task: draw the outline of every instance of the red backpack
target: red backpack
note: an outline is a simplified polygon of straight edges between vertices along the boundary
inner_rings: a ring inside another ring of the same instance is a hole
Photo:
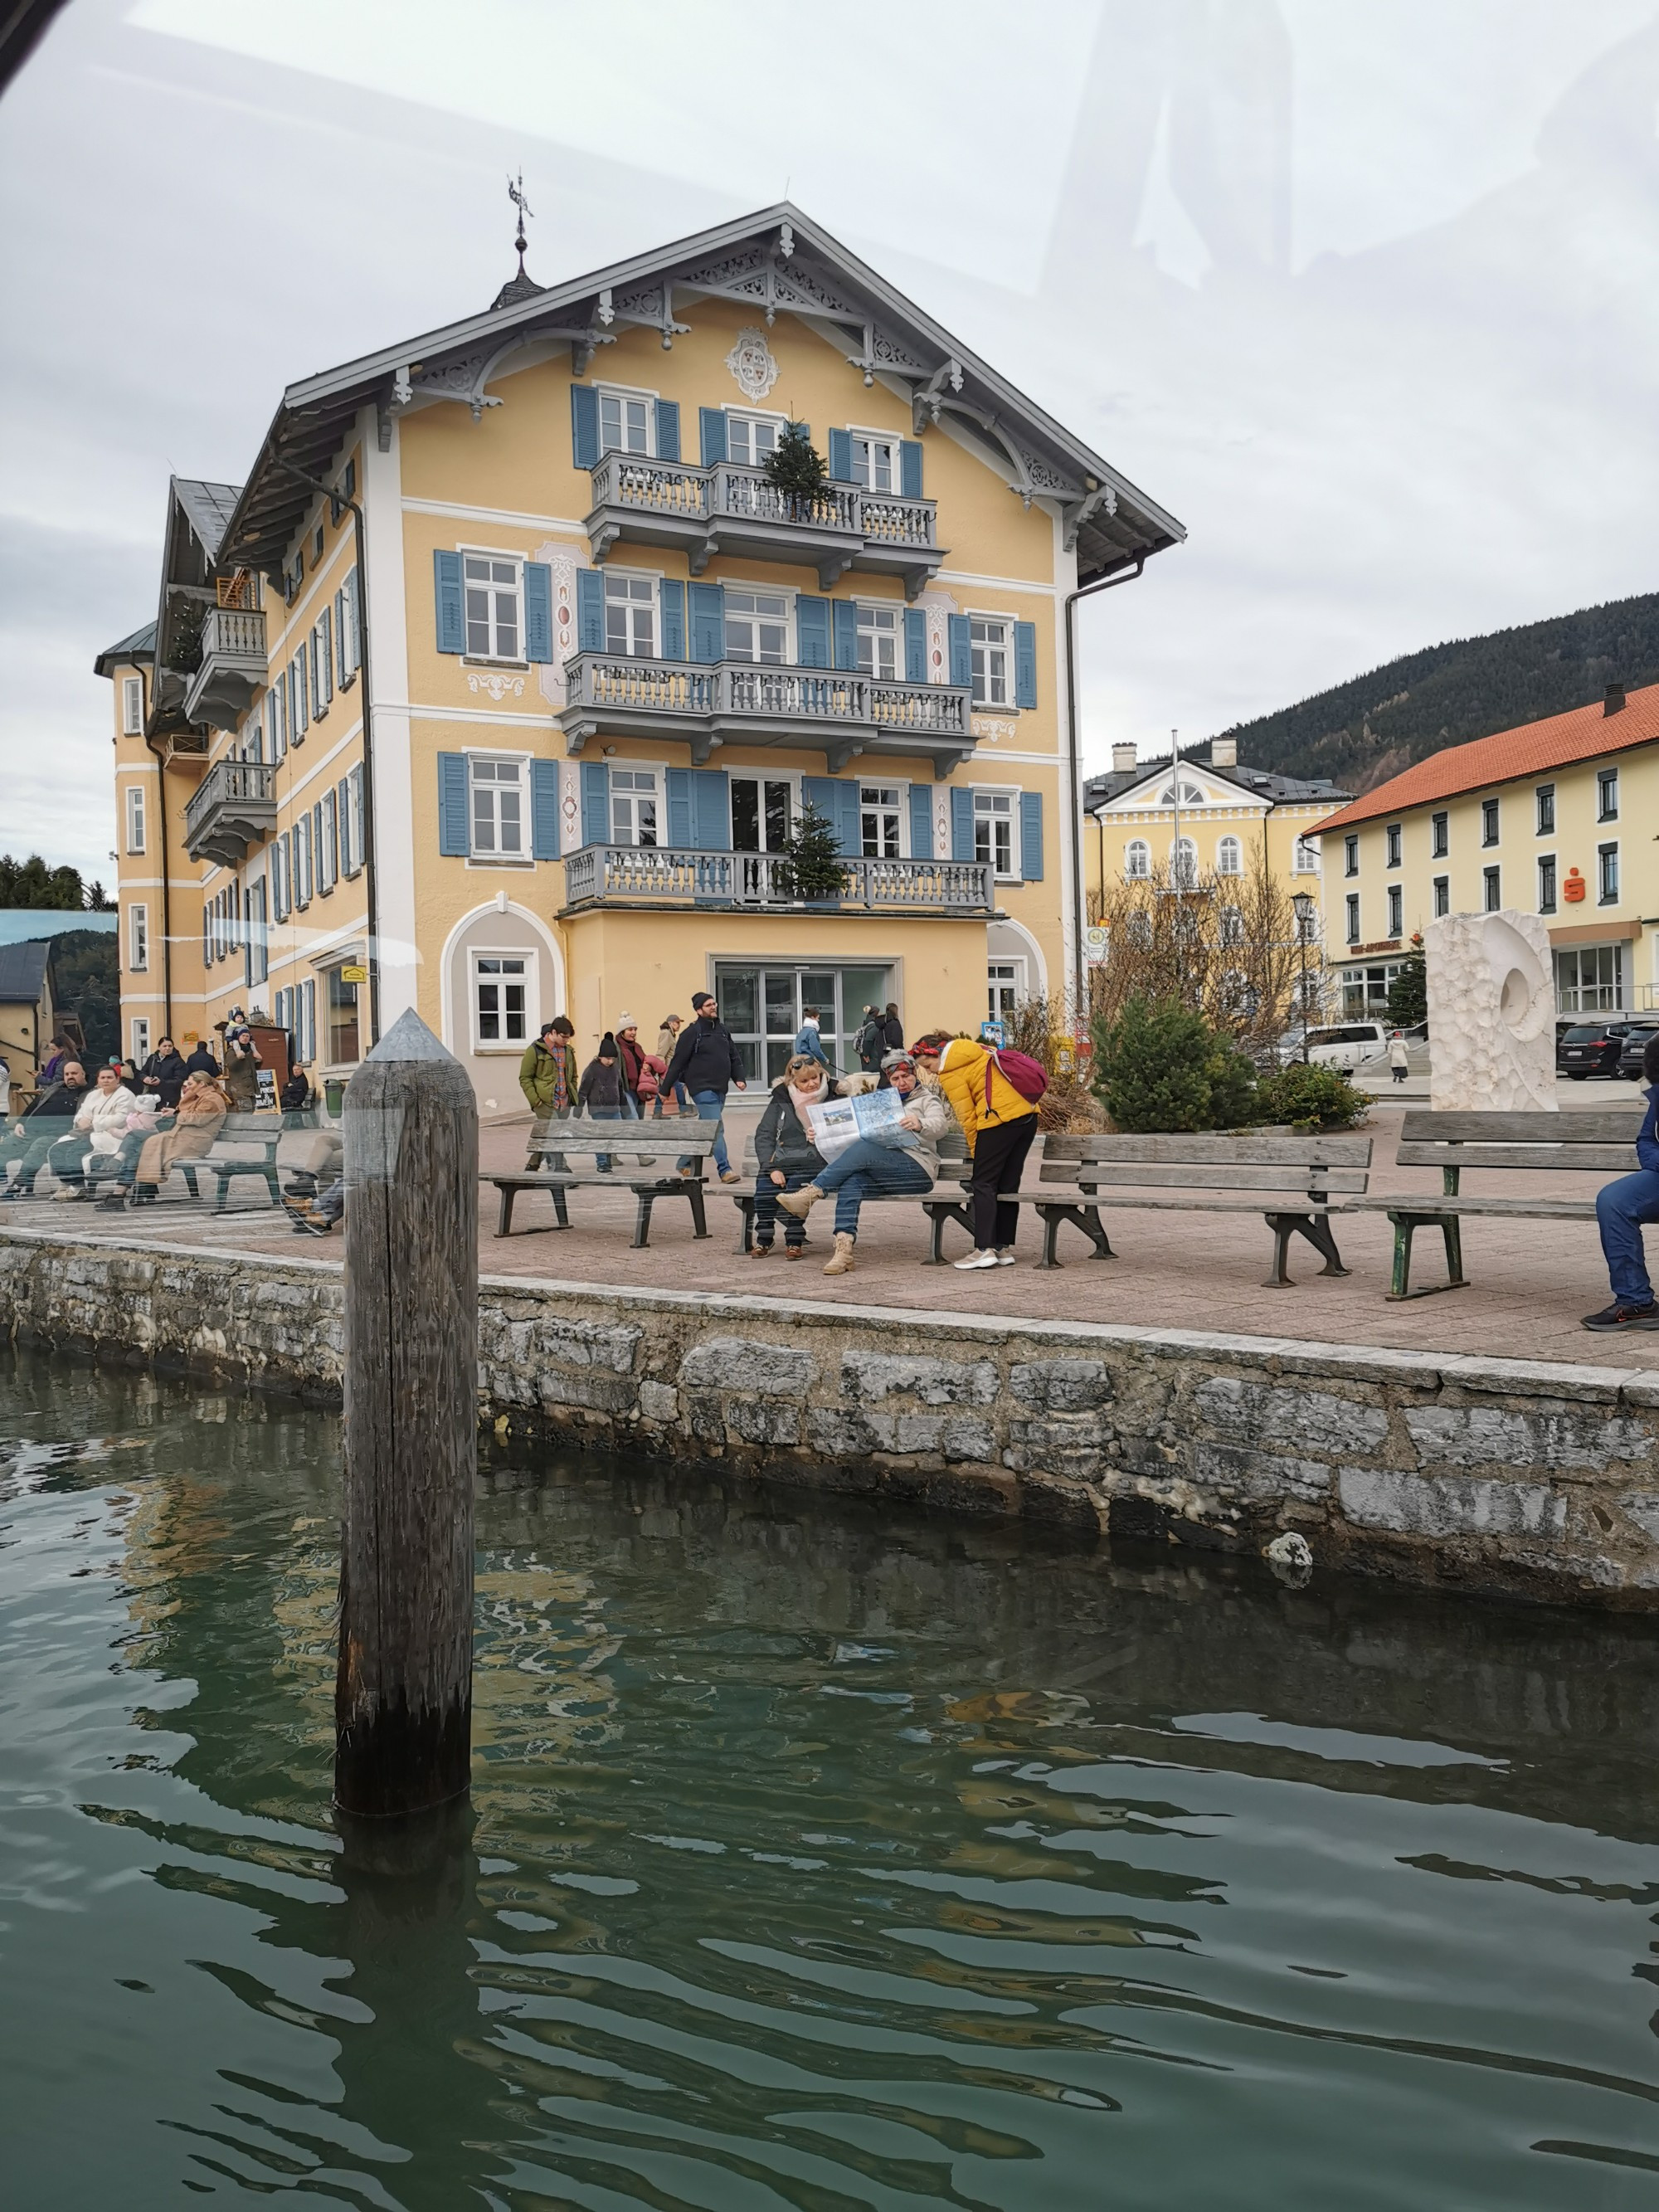
[[[1042,1065],[1031,1056],[1016,1049],[1004,1048],[990,1049],[988,1058],[1004,1079],[1023,1099],[1034,1103],[1041,1100],[1048,1088],[1048,1079]]]

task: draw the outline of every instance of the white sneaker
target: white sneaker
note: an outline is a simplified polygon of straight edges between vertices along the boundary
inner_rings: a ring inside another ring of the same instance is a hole
[[[999,1263],[998,1256],[994,1249],[977,1250],[968,1257],[953,1263],[957,1271],[969,1271],[982,1270],[996,1267]]]
[[[997,1266],[1008,1267],[1017,1264],[1017,1254],[1012,1247],[998,1249],[994,1255]]]

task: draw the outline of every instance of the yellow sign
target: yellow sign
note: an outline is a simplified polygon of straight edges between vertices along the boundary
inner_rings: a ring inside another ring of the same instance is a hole
[[[366,983],[368,979],[368,972],[366,966],[354,965],[343,965],[339,972],[342,982],[356,984]]]

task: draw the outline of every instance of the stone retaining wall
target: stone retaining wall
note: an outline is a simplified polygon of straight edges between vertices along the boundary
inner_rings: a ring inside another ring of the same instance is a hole
[[[873,1493],[970,1514],[1022,1514],[1093,1539],[1102,1531],[1211,1548],[1259,1550],[1280,1532],[1300,1532],[1321,1565],[1341,1564],[1415,1583],[1634,1607],[1659,1606],[1659,1378],[1643,1372],[1097,1326],[487,1278],[481,1282],[481,1418],[504,1437],[533,1432],[688,1462],[714,1462],[827,1489]],[[337,1262],[272,1260],[0,1231],[0,1328],[24,1340],[204,1371],[337,1401],[341,1371],[341,1271]]]

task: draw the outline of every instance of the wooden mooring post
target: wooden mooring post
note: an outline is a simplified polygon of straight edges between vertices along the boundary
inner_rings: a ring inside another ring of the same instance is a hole
[[[469,1786],[473,1588],[473,1487],[477,1461],[477,1114],[472,1087],[462,1067],[413,1011],[404,1012],[366,1057],[345,1091],[344,1481],[336,1715],[335,1801],[347,1814],[383,1818],[417,1813],[463,1795]]]

